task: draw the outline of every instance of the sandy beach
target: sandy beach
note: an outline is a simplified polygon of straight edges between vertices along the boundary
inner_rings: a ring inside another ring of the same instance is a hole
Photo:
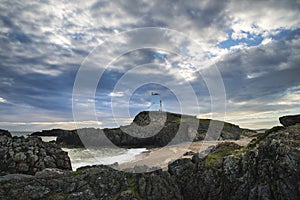
[[[183,143],[174,145],[166,146],[162,148],[156,148],[148,149],[140,154],[136,156],[134,161],[124,163],[119,165],[120,169],[132,168],[135,166],[143,166],[145,165],[149,167],[159,167],[163,169],[167,169],[168,163],[177,159],[182,158],[191,158],[191,155],[184,155],[185,153],[190,151],[195,152],[201,152],[205,151],[208,147],[217,145],[218,143],[227,142],[233,142],[238,144],[242,146],[246,146],[250,142],[252,138],[245,138],[238,140],[233,140],[211,141],[200,141],[189,143]]]

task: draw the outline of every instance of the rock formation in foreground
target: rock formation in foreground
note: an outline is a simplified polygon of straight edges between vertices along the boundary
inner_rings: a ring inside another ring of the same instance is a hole
[[[212,152],[203,158],[195,154],[192,159],[185,158],[177,160],[170,164],[167,171],[158,170],[153,172],[140,174],[117,171],[107,166],[84,167],[74,172],[48,171],[39,172],[36,176],[26,177],[9,177],[5,176],[0,178],[0,195],[2,200],[19,199],[115,199],[121,200],[138,199],[233,199],[246,199],[250,200],[263,199],[300,199],[300,124],[288,127],[277,127],[266,132],[255,139],[246,147],[241,147],[234,143],[225,142],[215,147]]]
[[[35,137],[30,137],[26,138],[22,137],[12,137],[10,133],[4,130],[0,130],[0,175],[16,173],[29,174],[33,174],[46,168],[56,168],[66,170],[71,170],[71,163],[67,153],[63,151],[54,143],[47,143],[42,141],[41,138]]]
[[[129,147],[133,148],[144,147],[159,147],[166,146],[171,141],[174,143],[188,142],[192,140],[197,141],[203,140],[206,135],[209,126],[211,122],[218,126],[223,126],[221,134],[208,139],[216,140],[230,139],[237,140],[239,137],[247,132],[254,132],[246,129],[241,129],[239,126],[224,122],[205,119],[198,119],[193,116],[176,114],[167,112],[143,111],[136,116],[131,124],[127,126],[123,126],[119,128],[105,129],[101,130],[92,128],[75,130],[69,131],[56,129],[48,131],[33,133],[35,135],[48,136],[50,135],[57,136],[57,144],[67,147],[100,146],[108,146],[106,138],[114,144],[121,147]],[[86,140],[82,142],[82,137]]]

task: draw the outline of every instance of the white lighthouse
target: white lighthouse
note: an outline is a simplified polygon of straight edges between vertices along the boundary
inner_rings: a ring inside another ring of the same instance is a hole
[[[158,93],[153,93],[152,91],[151,96],[151,105],[149,110],[152,111],[162,111],[162,101],[160,97],[160,94]]]

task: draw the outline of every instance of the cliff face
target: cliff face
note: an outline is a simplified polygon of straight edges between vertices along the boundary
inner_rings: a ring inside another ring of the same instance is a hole
[[[108,145],[103,138],[104,137],[108,138],[113,143],[118,146],[125,147],[161,147],[166,145],[170,142],[177,143],[190,141],[194,140],[195,141],[203,140],[205,137],[211,120],[207,119],[196,119],[195,117],[191,116],[165,112],[149,112],[145,111],[138,114],[130,125],[118,128],[98,130],[100,129],[81,129],[77,131],[63,131],[59,135],[55,130],[55,134],[57,137],[57,143],[63,146],[83,147],[83,143],[81,142],[80,138],[84,137],[86,139],[85,143],[87,143],[91,146],[104,146]],[[220,139],[239,139],[242,134],[252,130],[246,130],[232,124],[224,122],[224,126],[221,132]],[[223,122],[213,121],[216,123],[222,124]],[[214,140],[219,138],[210,138]]]
[[[29,174],[33,174],[46,168],[55,168],[71,170],[71,165],[70,160],[66,152],[62,151],[56,144],[43,142],[40,138],[36,137],[30,137],[26,138],[22,137],[12,137],[8,131],[0,130],[0,175],[15,173]]]
[[[114,170],[106,166],[101,166],[87,167],[79,169],[75,172],[39,172],[35,177],[4,177],[0,178],[0,196],[4,199],[98,199],[251,199],[300,199],[300,125],[296,125],[288,127],[272,129],[251,142],[247,147],[241,147],[233,143],[223,143],[214,148],[210,154],[203,158],[199,158],[197,154],[191,159],[186,158],[177,160],[170,164],[167,171],[158,170],[150,173],[143,173],[139,174],[129,173]],[[19,195],[22,189],[22,196]]]

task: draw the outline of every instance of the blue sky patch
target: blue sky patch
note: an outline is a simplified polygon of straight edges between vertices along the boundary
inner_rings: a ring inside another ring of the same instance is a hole
[[[263,39],[262,35],[257,35],[251,34],[247,32],[242,32],[247,34],[247,38],[245,38],[234,40],[231,36],[233,32],[231,30],[228,35],[230,36],[227,40],[223,41],[220,44],[219,42],[219,47],[223,48],[228,49],[233,46],[235,46],[241,44],[246,44],[248,46],[255,46],[260,45],[263,40]]]

